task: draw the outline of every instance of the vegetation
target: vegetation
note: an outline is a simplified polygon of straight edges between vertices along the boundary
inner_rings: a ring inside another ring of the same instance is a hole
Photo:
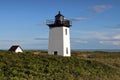
[[[120,80],[120,53],[118,52],[103,52],[99,51],[93,52],[88,52],[72,51],[72,57],[65,57],[49,55],[46,52],[48,51],[26,51],[23,53],[16,54],[16,53],[0,50],[0,80]],[[34,53],[36,54],[33,54]]]

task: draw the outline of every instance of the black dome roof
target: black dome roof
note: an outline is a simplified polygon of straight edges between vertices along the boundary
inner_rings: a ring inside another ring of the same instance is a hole
[[[60,16],[64,17],[60,12],[60,10],[57,15],[54,17],[60,17]]]

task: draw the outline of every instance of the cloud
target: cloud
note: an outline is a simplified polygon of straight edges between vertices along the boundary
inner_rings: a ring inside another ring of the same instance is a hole
[[[120,24],[118,24],[114,26],[104,26],[107,28],[115,29],[120,30]]]
[[[104,39],[98,42],[101,44],[107,45],[105,44],[110,45],[120,46],[120,35],[116,34],[118,35],[109,36],[109,39],[105,40]]]
[[[77,43],[81,43],[86,44],[88,43],[88,41],[78,40],[74,41]]]
[[[48,40],[48,38],[34,38],[34,40]]]
[[[79,34],[81,37],[81,39],[88,40],[93,40],[95,39],[100,40],[104,40],[102,39],[107,40],[110,38],[108,33],[104,32],[100,33],[102,32],[95,31],[91,31],[83,32],[79,32],[75,31],[78,32],[75,34]]]
[[[82,18],[79,17],[77,18],[72,18],[69,20],[74,21],[83,21],[88,20],[88,18],[84,18],[80,17]]]
[[[116,39],[119,39],[120,41],[120,35],[117,35],[112,38]]]
[[[87,44],[89,42],[86,40],[84,40],[72,38],[71,41],[71,43],[77,44],[81,43],[82,44]]]
[[[111,8],[113,6],[109,5],[97,5],[95,6],[91,6],[93,7],[89,8],[90,10],[96,13],[100,13],[105,11]]]
[[[90,31],[84,32],[86,31],[82,32],[84,31],[77,31],[77,30],[73,33],[77,32],[75,33],[81,36],[80,37],[75,39],[74,42],[75,40],[74,44],[75,42],[78,43],[84,43],[85,44],[86,43],[88,45],[92,43],[93,45],[95,42],[96,45],[104,47],[104,46],[109,47],[110,44],[110,47],[115,46],[119,47],[120,45],[120,32],[102,32],[102,34],[100,30],[100,32],[96,31]]]
[[[113,44],[117,46],[119,46],[120,45],[120,41],[114,41]]]
[[[99,41],[100,44],[107,45],[111,45],[120,46],[120,41]]]

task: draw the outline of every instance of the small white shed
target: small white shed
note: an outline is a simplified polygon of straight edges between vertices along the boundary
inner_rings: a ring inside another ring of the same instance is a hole
[[[17,53],[22,53],[23,51],[23,49],[18,45],[14,45],[10,47],[9,51],[11,51]]]

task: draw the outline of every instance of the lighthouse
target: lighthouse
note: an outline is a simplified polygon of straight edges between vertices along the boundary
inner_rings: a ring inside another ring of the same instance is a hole
[[[48,54],[58,55],[63,56],[70,57],[71,56],[70,41],[70,28],[71,24],[70,20],[65,19],[64,17],[60,12],[60,10],[57,15],[56,15],[54,20],[51,20],[47,21],[47,25],[49,26],[49,39],[48,50]]]

